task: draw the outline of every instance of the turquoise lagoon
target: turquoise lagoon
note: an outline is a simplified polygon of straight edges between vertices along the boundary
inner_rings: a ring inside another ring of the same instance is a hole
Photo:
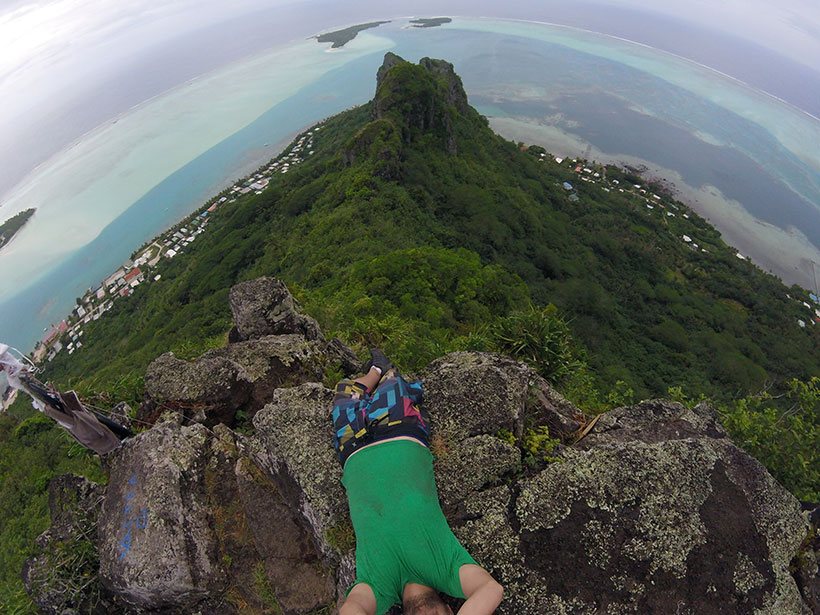
[[[820,262],[820,121],[728,77],[682,59],[640,45],[576,29],[524,22],[458,18],[443,28],[409,29],[405,18],[363,33],[342,49],[330,51],[313,40],[294,42],[188,82],[90,133],[37,170],[1,202],[0,219],[31,206],[39,207],[36,216],[0,255],[0,340],[29,351],[47,326],[62,319],[73,307],[74,299],[120,265],[133,250],[196,209],[212,195],[274,156],[296,132],[323,118],[370,99],[383,54],[389,50],[415,62],[424,55],[450,60],[463,79],[471,101],[508,138],[540,143],[557,154],[577,155],[589,148],[595,158],[639,164],[668,179],[739,248],[786,280],[812,288],[811,261]]]

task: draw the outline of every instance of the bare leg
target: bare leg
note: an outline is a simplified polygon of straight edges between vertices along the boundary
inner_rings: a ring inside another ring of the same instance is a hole
[[[372,391],[378,383],[381,377],[379,370],[375,368],[371,368],[369,372],[365,375],[354,380],[359,383],[365,386],[368,392]]]

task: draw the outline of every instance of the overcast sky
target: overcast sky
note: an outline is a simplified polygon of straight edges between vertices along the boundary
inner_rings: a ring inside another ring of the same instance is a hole
[[[816,0],[696,0],[658,0],[648,3],[643,0],[598,0],[602,4],[644,10],[652,10],[675,18],[711,28],[753,41],[818,70],[820,59],[820,3]]]
[[[575,2],[509,0],[503,4],[486,0],[397,0],[388,4],[371,0],[189,0],[3,0],[0,13],[0,196],[31,167],[93,126],[143,100],[200,73],[253,51],[305,36],[328,27],[391,14],[448,14],[526,17],[606,30],[608,20],[593,20],[595,6],[608,15],[623,9],[624,18],[641,21],[641,14],[656,18],[669,18],[756,43],[820,75],[820,2],[816,0],[654,0],[579,0]],[[647,44],[661,44],[647,34]],[[640,28],[625,31],[640,36]],[[709,64],[707,56],[697,60]]]

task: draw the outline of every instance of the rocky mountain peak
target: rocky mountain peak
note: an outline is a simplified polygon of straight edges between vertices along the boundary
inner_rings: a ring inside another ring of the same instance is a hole
[[[390,119],[402,128],[403,139],[408,142],[425,134],[432,134],[441,137],[450,153],[455,154],[457,149],[454,125],[460,115],[475,115],[474,111],[468,105],[467,96],[460,78],[456,73],[452,64],[443,60],[424,58],[417,65],[406,61],[395,54],[388,52],[377,74],[377,86],[373,106],[373,119]]]

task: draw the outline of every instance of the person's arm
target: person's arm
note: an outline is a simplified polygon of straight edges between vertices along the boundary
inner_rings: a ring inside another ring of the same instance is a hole
[[[485,570],[479,566],[471,564],[465,564],[458,570],[463,593],[467,599],[459,610],[457,615],[492,615],[503,599],[503,587]]]
[[[367,585],[363,583],[358,583],[350,592],[340,610],[338,615],[375,615],[376,609],[376,601],[375,596],[371,588]]]

